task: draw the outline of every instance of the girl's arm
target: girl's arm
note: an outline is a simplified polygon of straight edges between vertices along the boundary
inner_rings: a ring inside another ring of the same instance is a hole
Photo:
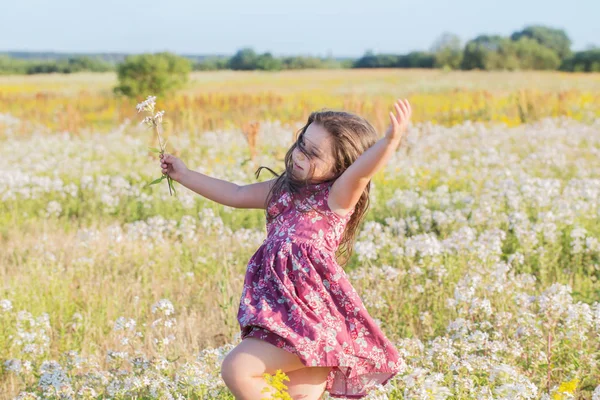
[[[237,208],[250,208],[265,209],[266,201],[269,192],[276,179],[263,182],[245,185],[241,186],[231,182],[211,177],[195,171],[187,169],[182,175],[178,182],[184,186],[206,198],[224,205]]]
[[[330,209],[341,215],[346,214],[355,206],[368,183],[376,172],[385,165],[398,146],[405,131],[412,112],[409,104],[407,100],[398,100],[394,105],[397,115],[395,116],[393,112],[390,112],[390,118],[391,122],[384,137],[378,141],[357,158],[357,159],[333,184],[330,191],[328,202]]]

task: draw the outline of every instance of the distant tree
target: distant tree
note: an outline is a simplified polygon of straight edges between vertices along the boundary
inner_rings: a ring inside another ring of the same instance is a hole
[[[520,39],[511,43],[507,43],[506,46],[510,46],[514,55],[518,61],[518,69],[539,70],[556,70],[561,65],[561,61],[557,53],[553,50],[540,44],[536,40],[525,37],[521,37]]]
[[[561,60],[565,59],[571,55],[571,41],[565,31],[563,30],[540,25],[531,25],[520,31],[516,32],[511,35],[511,40],[517,41],[523,37],[530,38],[536,41],[543,46],[555,51]]]
[[[360,59],[356,60],[353,66],[355,68],[392,68],[397,66],[398,60],[398,56],[390,54],[380,54],[376,55],[369,49]]]
[[[384,54],[375,54],[371,51],[367,51],[362,57],[354,62],[353,68],[433,68],[434,64],[434,57],[431,53],[423,52],[412,52],[404,55]]]
[[[560,65],[561,61],[555,51],[542,45],[538,41],[526,37],[522,37],[516,41],[496,35],[492,36],[482,35],[468,42],[465,47],[462,64],[462,69],[503,70],[532,69],[548,70],[557,69]]]
[[[204,71],[221,70],[229,68],[229,58],[224,58],[210,57],[198,62],[193,65],[193,70],[200,71]]]
[[[256,69],[257,62],[258,56],[254,50],[250,48],[243,48],[238,51],[229,61],[229,67],[233,70],[251,70]]]
[[[415,51],[403,55],[397,56],[397,60],[394,67],[401,68],[434,68],[435,64],[435,56],[431,53],[419,51]]]
[[[291,57],[286,57],[282,59],[282,68],[291,70],[302,69],[314,69],[323,67],[324,63],[321,59],[314,57],[308,57],[295,56]]]
[[[497,69],[498,64],[499,52],[502,46],[508,39],[497,35],[481,35],[466,43],[461,64],[461,68],[466,70],[477,69],[485,70],[492,69]]]
[[[28,66],[28,62],[24,60],[14,58],[2,55],[0,55],[0,75],[19,74],[26,74]]]
[[[88,71],[93,72],[105,72],[110,71],[113,69],[112,65],[105,61],[97,57],[93,58],[85,56],[79,57],[73,57],[68,59],[67,63],[70,69],[70,72]]]
[[[447,68],[456,69],[460,67],[462,61],[463,53],[460,38],[454,34],[446,32],[437,38],[431,47],[431,51],[434,55],[435,61],[435,66],[441,68]]]
[[[282,69],[282,63],[280,59],[273,57],[271,53],[267,52],[257,57],[256,62],[255,68],[259,70],[274,71]]]
[[[563,61],[560,69],[565,71],[582,72],[600,72],[600,48],[596,48],[588,50],[585,51],[577,52],[571,57]]]
[[[115,93],[122,94],[129,97],[137,97],[151,95],[162,95],[183,87],[188,80],[189,73],[191,69],[191,62],[187,59],[167,52],[152,54],[144,54],[127,56],[124,62],[118,65],[117,70],[119,85],[114,89]]]

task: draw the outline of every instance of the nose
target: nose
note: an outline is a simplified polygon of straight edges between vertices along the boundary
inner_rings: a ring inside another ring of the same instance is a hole
[[[298,153],[297,151],[297,159],[300,161],[304,161],[306,157],[303,153],[299,151]]]

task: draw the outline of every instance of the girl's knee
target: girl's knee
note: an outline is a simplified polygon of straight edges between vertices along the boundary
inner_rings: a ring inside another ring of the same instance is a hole
[[[237,381],[238,382],[243,379],[244,375],[244,371],[240,367],[240,363],[236,361],[236,355],[231,353],[226,356],[221,365],[221,377],[228,387],[235,385]]]

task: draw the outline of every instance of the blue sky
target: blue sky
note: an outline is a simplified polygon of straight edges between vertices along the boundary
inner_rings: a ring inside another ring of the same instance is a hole
[[[597,18],[600,13],[600,1],[596,0],[506,0],[499,2],[480,0],[415,0],[411,1],[355,0],[303,0],[299,1],[253,0],[217,1],[189,0],[147,1],[131,0],[0,0],[0,51],[15,50],[77,52],[124,52],[131,53],[165,51],[190,54],[232,54],[241,47],[252,47],[259,52],[270,51],[276,55],[359,56],[369,49],[376,52],[405,53],[414,50],[426,50],[442,32],[458,33],[463,42],[483,33],[507,35],[529,24],[543,24],[564,29],[571,38],[574,50],[582,50],[591,44],[600,45],[600,28]]]

